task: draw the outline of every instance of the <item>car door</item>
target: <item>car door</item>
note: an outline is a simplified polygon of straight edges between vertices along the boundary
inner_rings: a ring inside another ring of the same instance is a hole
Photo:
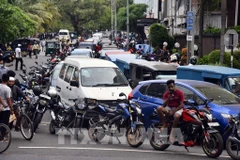
[[[152,84],[144,85],[139,90],[142,94],[138,102],[142,109],[142,111],[144,115],[144,122],[146,127],[149,127],[151,123],[149,120],[150,115],[153,113],[154,109],[163,104],[163,98],[162,100],[163,95],[167,88],[165,83],[150,83]],[[157,119],[158,120],[159,120],[158,116]]]
[[[80,74],[79,76],[79,69],[76,67],[75,67],[70,81],[77,81],[79,83],[79,87],[74,86],[70,86],[69,91],[69,99],[71,99],[84,98],[83,92],[81,86],[80,88],[79,78]],[[70,104],[68,105],[72,105],[75,103],[72,101],[67,102]]]
[[[63,65],[60,71],[57,81],[56,88],[60,97],[62,102],[65,103],[66,103],[66,97],[64,95],[66,91],[65,86],[66,88],[66,82],[64,80],[68,66],[68,64],[63,64]]]

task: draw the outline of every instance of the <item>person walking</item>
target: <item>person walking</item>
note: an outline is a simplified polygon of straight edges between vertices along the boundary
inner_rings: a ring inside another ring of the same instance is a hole
[[[38,46],[37,42],[35,42],[32,48],[34,54],[35,54],[37,60],[38,56],[38,52],[40,49],[39,44]]]
[[[18,44],[18,46],[15,50],[16,56],[16,60],[15,69],[17,72],[18,68],[18,64],[20,60],[21,65],[20,69],[22,70],[23,65],[23,61],[21,51],[21,47],[20,49],[21,45],[22,44]]]

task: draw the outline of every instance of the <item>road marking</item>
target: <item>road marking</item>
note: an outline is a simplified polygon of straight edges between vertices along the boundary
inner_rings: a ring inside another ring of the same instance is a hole
[[[41,124],[50,124],[50,122],[41,122]]]
[[[148,150],[144,150],[128,149],[112,148],[96,148],[76,147],[55,147],[39,146],[20,146],[17,148],[22,149],[49,149],[66,150],[87,150],[104,151],[111,151],[126,152],[130,152],[147,153],[152,153],[165,154],[169,154],[173,155],[177,154],[182,155],[187,155],[198,156],[202,156],[206,157],[206,155],[205,154],[197,153],[180,153],[183,151],[179,152],[162,151]],[[223,158],[230,158],[230,156],[221,155],[220,157]]]

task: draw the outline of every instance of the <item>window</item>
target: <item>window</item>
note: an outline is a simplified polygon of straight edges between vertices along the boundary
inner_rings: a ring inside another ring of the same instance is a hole
[[[142,68],[138,67],[136,69],[136,79],[142,79]]]
[[[197,95],[192,91],[182,86],[177,86],[176,84],[176,88],[180,90],[184,93],[184,96],[185,100],[191,100],[195,101],[198,105],[200,105],[204,104],[204,101]]]
[[[150,85],[147,90],[147,95],[153,97],[159,98],[163,98],[163,95],[166,90],[166,85],[164,84],[157,83],[154,83],[150,84]]]
[[[79,71],[76,67],[75,69],[71,80],[74,81],[79,81]]]
[[[70,82],[70,79],[72,75],[74,68],[75,67],[69,66],[66,73],[64,80],[64,81],[69,82]]]
[[[66,64],[65,63],[62,67],[62,68],[60,72],[59,77],[62,79],[64,79],[65,73],[66,70],[68,65]]]
[[[151,71],[147,69],[143,68],[143,80],[145,81],[146,80],[150,80],[152,76]]]
[[[144,95],[146,94],[146,89],[148,88],[149,84],[146,84],[142,86],[139,90],[140,93]]]

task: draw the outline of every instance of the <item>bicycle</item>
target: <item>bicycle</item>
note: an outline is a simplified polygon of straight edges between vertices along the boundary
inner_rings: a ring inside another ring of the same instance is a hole
[[[31,140],[33,138],[34,134],[33,123],[29,117],[25,112],[25,110],[27,107],[26,101],[22,100],[23,101],[16,101],[12,104],[17,106],[19,106],[17,107],[21,109],[18,109],[19,113],[19,123],[20,131],[23,137],[27,140]]]
[[[6,151],[9,147],[11,143],[11,139],[12,137],[10,128],[6,125],[2,123],[0,123],[0,154]]]

